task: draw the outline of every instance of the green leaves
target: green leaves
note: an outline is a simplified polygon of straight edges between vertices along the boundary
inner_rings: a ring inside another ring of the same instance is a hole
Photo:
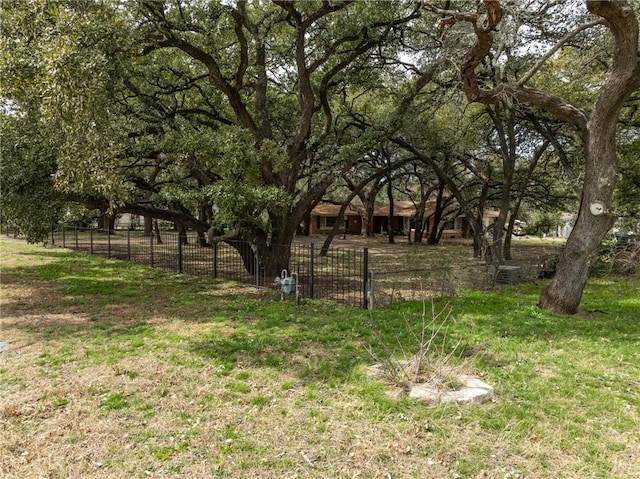
[[[472,151],[468,167],[477,170],[488,129],[478,109],[463,102],[457,92],[459,72],[451,59],[461,56],[474,36],[458,26],[438,43],[440,32],[432,27],[440,14],[419,10],[416,2],[246,2],[208,1],[204,2],[142,1],[63,2],[52,0],[6,0],[0,12],[0,67],[3,79],[0,98],[8,116],[24,117],[29,156],[47,174],[28,180],[62,199],[63,193],[113,206],[150,206],[163,209],[161,217],[182,221],[189,215],[201,229],[213,222],[232,228],[261,229],[265,238],[271,230],[290,235],[307,211],[345,171],[366,171],[367,154],[380,148],[395,131],[439,161]],[[598,60],[607,56],[608,41],[598,33],[592,47],[580,36],[576,45],[564,49],[531,79],[541,88],[552,90],[578,103],[590,101],[608,65]],[[549,33],[548,42],[554,42],[581,17],[570,17],[568,24],[543,23],[526,14],[524,7],[516,3],[496,43],[504,42],[504,53],[479,67],[485,73],[495,69],[482,83],[489,88],[501,68],[506,78],[516,77],[535,65],[536,57],[517,43],[527,44],[522,35]],[[5,145],[12,162],[2,168],[12,169],[24,154]],[[582,48],[589,47],[598,61],[586,62]],[[454,7],[475,9],[474,2],[463,2]],[[586,77],[588,85],[581,90],[575,86]],[[467,192],[474,189],[460,176]],[[518,31],[521,22],[531,28]],[[6,185],[20,189],[18,181]]]
[[[0,143],[0,155],[2,162],[0,173],[2,180],[2,193],[0,197],[0,209],[3,221],[8,221],[24,234],[29,242],[37,242],[44,241],[54,225],[59,221],[64,212],[62,198],[53,188],[52,176],[56,168],[56,161],[41,137],[26,118],[0,115],[0,123],[3,137]]]
[[[217,212],[214,219],[217,226],[236,226],[241,229],[245,226],[249,231],[253,228],[260,228],[265,231],[269,231],[269,214],[286,214],[291,204],[291,199],[287,193],[280,188],[272,186],[257,187],[238,182],[223,181],[205,188],[204,193],[207,199],[214,205]]]
[[[5,85],[1,94],[12,101],[17,114],[33,113],[29,118],[36,123],[30,127],[37,129],[42,139],[46,141],[57,160],[56,183],[63,190],[81,192],[98,192],[109,198],[116,197],[121,178],[116,173],[115,159],[121,153],[123,132],[113,110],[113,90],[117,88],[113,52],[116,45],[125,45],[126,29],[118,15],[112,15],[107,3],[64,3],[41,0],[32,0],[27,2],[4,2],[3,7],[3,31],[7,36],[3,43],[2,70],[11,74],[11,80]]]

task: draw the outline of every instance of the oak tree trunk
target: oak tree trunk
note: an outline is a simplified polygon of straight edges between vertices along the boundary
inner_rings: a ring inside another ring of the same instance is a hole
[[[445,184],[443,180],[439,180],[439,184],[438,193],[436,200],[435,207],[433,215],[433,227],[430,229],[427,241],[427,245],[434,245],[438,244],[441,236],[442,227],[441,229],[440,224],[442,220],[444,207],[443,203],[443,199]]]
[[[389,202],[388,225],[388,243],[393,244],[395,243],[393,227],[394,209],[394,202],[393,191],[391,182],[391,178],[389,175],[387,178],[387,195]]]
[[[613,50],[611,66],[608,75],[601,88],[590,115],[563,99],[549,92],[537,90],[526,86],[526,82],[538,71],[543,62],[537,63],[516,83],[501,83],[490,89],[480,87],[476,69],[489,54],[493,45],[493,35],[504,14],[500,0],[484,0],[486,14],[454,14],[454,21],[470,22],[473,26],[477,41],[464,57],[462,63],[463,90],[469,101],[495,105],[507,94],[520,102],[537,106],[575,127],[582,139],[585,156],[585,174],[580,207],[576,224],[569,238],[559,261],[554,279],[541,293],[539,306],[560,314],[573,314],[577,312],[588,277],[589,262],[597,252],[600,242],[616,221],[611,209],[617,174],[615,131],[621,109],[627,98],[640,87],[640,62],[638,56],[638,17],[627,0],[586,0],[588,11],[601,18],[602,22],[593,22],[590,27],[600,23],[606,25],[613,37]],[[438,9],[426,4],[433,12]]]
[[[597,254],[601,241],[614,224],[616,217],[609,213],[612,204],[617,175],[617,166],[614,135],[617,116],[613,119],[599,118],[595,114],[589,123],[589,136],[585,150],[587,160],[582,199],[576,224],[568,239],[556,269],[556,274],[550,284],[542,291],[539,302],[540,307],[562,314],[576,314],[589,274],[589,263]]]
[[[621,108],[629,95],[640,87],[640,61],[638,57],[638,20],[629,4],[622,1],[615,2],[611,1],[592,0],[587,2],[588,11],[604,18],[614,38],[614,47],[612,67],[596,101],[586,126],[585,151],[585,174],[582,197],[577,220],[559,261],[554,279],[542,292],[539,301],[540,306],[560,314],[573,314],[577,312],[588,277],[590,261],[595,257],[602,239],[612,227],[616,218],[612,211],[613,196],[618,172],[616,149],[616,128]]]

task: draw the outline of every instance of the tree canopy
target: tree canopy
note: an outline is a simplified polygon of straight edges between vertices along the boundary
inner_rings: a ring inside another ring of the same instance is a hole
[[[146,0],[86,2],[50,0],[6,0],[1,9],[2,218],[20,227],[32,241],[38,240],[77,203],[106,215],[129,213],[143,216],[148,230],[152,219],[163,219],[216,241],[238,239],[250,241],[269,275],[288,266],[287,249],[301,224],[330,189],[343,185],[367,202],[365,191],[392,190],[394,181],[430,192],[447,191],[471,221],[478,253],[483,249],[482,211],[489,205],[501,211],[494,233],[495,246],[508,257],[511,222],[520,214],[574,197],[579,206],[575,234],[570,238],[559,275],[541,297],[541,305],[562,312],[575,312],[586,278],[589,257],[619,216],[632,225],[638,202],[638,90],[640,83],[637,4],[597,0],[563,2],[437,1],[394,0],[388,2],[255,0],[185,2],[178,0]],[[601,203],[607,214],[594,217],[589,207]]]

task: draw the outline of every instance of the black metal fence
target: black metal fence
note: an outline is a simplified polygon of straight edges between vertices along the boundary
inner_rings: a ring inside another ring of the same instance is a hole
[[[265,277],[259,255],[253,254],[251,243],[240,241],[227,241],[205,246],[200,245],[195,234],[191,233],[184,237],[173,231],[162,231],[148,236],[138,230],[114,230],[108,231],[72,226],[64,226],[52,232],[48,242],[52,245],[99,255],[109,258],[124,260],[181,273],[231,280],[261,288],[272,288],[280,290],[272,277]],[[299,297],[323,299],[368,308],[368,284],[367,249],[331,248],[326,255],[321,255],[314,244],[294,244],[290,248],[290,259],[287,274],[294,274],[297,278],[297,292]],[[254,257],[255,265],[246,264],[246,257]],[[279,245],[271,245],[272,249],[277,249]]]
[[[316,245],[294,242],[291,247],[288,274],[294,275],[297,281],[295,292],[296,297],[328,300],[361,307],[366,309],[410,299],[427,299],[440,296],[452,296],[463,289],[485,289],[500,283],[507,284],[537,278],[542,264],[549,258],[536,257],[512,262],[492,271],[482,260],[437,266],[408,265],[401,260],[392,265],[375,255],[370,255],[368,248],[330,248],[324,256]],[[246,253],[253,247],[250,243],[237,241],[218,242],[212,245],[201,245],[193,232],[181,237],[176,231],[161,231],[148,236],[138,230],[115,230],[109,231],[73,226],[64,226],[52,232],[48,242],[52,245],[186,274],[225,279],[281,292],[284,288],[276,284],[275,278],[265,276],[259,255]],[[255,264],[247,264],[247,257],[252,257]],[[9,235],[14,233],[5,227],[5,233]]]

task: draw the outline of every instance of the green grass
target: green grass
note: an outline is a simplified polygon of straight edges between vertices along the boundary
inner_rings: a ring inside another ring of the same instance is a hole
[[[302,305],[264,299],[264,295],[238,292],[229,283],[172,274],[131,264],[4,240],[0,244],[2,272],[2,326],[0,338],[12,346],[0,355],[0,424],[0,477],[69,477],[70,467],[81,477],[143,477],[163,474],[177,477],[348,477],[569,478],[635,478],[640,462],[640,278],[598,278],[589,282],[578,316],[557,316],[534,306],[543,283],[522,285],[493,292],[466,292],[449,301],[453,318],[435,341],[443,354],[455,349],[455,356],[496,388],[495,402],[463,406],[445,404],[431,407],[407,398],[392,399],[384,382],[368,377],[363,369],[372,362],[368,346],[378,358],[415,353],[422,303],[400,303],[370,312],[320,301],[303,301]],[[439,311],[448,301],[443,299],[434,304]]]

